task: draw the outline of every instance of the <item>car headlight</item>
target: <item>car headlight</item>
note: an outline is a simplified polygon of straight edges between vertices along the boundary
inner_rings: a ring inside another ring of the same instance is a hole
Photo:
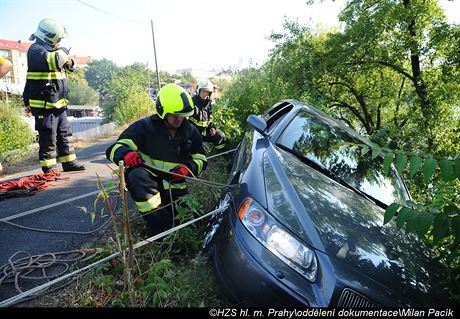
[[[316,256],[313,250],[309,248],[298,240],[277,223],[273,217],[267,212],[253,199],[247,198],[239,208],[238,213],[239,218],[248,231],[263,245],[279,258],[307,279],[312,282],[316,279],[317,269],[317,261]]]

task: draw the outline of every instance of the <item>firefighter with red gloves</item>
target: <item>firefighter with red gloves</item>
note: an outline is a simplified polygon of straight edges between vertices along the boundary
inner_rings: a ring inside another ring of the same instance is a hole
[[[122,159],[127,166],[126,175],[127,187],[138,209],[146,221],[152,235],[166,231],[174,225],[174,219],[171,206],[163,207],[189,192],[183,176],[198,175],[206,168],[207,162],[200,133],[186,118],[192,114],[194,110],[193,101],[186,90],[175,84],[167,84],[159,91],[156,103],[157,113],[132,124],[121,134],[115,144],[109,147],[106,152],[107,158],[117,164]],[[169,171],[178,175],[167,173]]]

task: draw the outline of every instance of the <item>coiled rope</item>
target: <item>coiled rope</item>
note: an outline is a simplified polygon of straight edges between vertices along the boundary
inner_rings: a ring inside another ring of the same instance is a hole
[[[13,197],[28,196],[32,195],[37,192],[44,190],[52,186],[63,184],[69,180],[69,177],[60,177],[61,173],[56,170],[52,170],[47,173],[39,174],[23,177],[17,180],[12,180],[0,183],[0,200],[2,200]]]
[[[20,282],[22,280],[44,280],[49,281],[59,277],[66,273],[70,267],[69,263],[72,263],[81,260],[89,254],[92,254],[97,250],[93,249],[83,249],[81,250],[75,250],[52,253],[48,253],[37,255],[32,255],[25,251],[18,251],[9,258],[7,263],[0,267],[0,285],[3,283],[14,283],[16,289],[18,293],[23,293]],[[52,289],[52,291],[62,288],[70,283],[72,280]],[[35,297],[37,295],[33,294],[28,299]],[[17,258],[23,255],[26,257]],[[41,291],[43,292],[49,288],[47,288]]]

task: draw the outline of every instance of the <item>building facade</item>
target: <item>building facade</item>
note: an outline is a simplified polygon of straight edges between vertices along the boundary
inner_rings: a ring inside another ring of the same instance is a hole
[[[5,92],[17,94],[21,95],[23,91],[25,85],[27,73],[27,51],[32,43],[28,42],[16,41],[0,39],[0,56],[1,56],[7,59],[11,62],[13,66],[9,73],[5,77],[0,80],[0,91]]]

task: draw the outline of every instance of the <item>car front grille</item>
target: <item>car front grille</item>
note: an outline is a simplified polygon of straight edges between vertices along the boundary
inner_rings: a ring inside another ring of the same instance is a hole
[[[358,293],[350,289],[347,288],[343,290],[339,299],[337,307],[340,308],[380,308],[381,306],[373,301]]]

